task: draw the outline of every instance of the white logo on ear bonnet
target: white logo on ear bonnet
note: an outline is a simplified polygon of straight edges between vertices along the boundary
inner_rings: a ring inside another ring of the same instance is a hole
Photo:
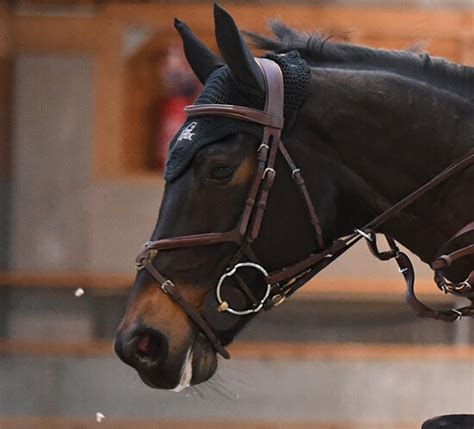
[[[184,128],[177,139],[178,141],[187,140],[191,141],[195,133],[192,132],[195,128],[197,126],[197,122],[192,122],[185,128]]]

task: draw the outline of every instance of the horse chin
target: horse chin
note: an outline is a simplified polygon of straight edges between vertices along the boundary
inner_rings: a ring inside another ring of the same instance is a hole
[[[176,382],[170,377],[163,377],[163,374],[159,374],[151,372],[138,372],[141,379],[148,387],[155,389],[160,389],[171,390],[176,387]]]
[[[212,346],[209,342],[200,332],[197,336],[192,349],[192,375],[191,384],[196,385],[204,382],[208,380],[213,376],[217,369],[217,358],[216,353]]]

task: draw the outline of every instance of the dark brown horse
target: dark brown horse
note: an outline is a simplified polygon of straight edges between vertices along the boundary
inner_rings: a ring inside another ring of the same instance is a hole
[[[208,380],[217,368],[217,353],[227,354],[221,346],[229,344],[256,312],[219,318],[217,323],[211,323],[206,307],[215,304],[216,285],[224,280],[231,298],[234,285],[246,290],[245,295],[237,294],[230,306],[241,309],[258,307],[265,297],[264,273],[246,264],[240,275],[223,279],[222,275],[237,262],[255,261],[268,273],[289,266],[323,250],[324,246],[362,226],[472,150],[474,142],[474,69],[416,53],[383,51],[332,41],[316,35],[301,34],[276,23],[273,29],[278,38],[273,40],[252,36],[258,46],[273,52],[270,58],[283,68],[285,92],[283,143],[297,167],[292,172],[283,156],[278,155],[269,174],[277,172],[257,237],[249,249],[236,256],[236,244],[231,240],[216,240],[212,245],[195,239],[194,245],[178,246],[175,239],[158,253],[140,259],[140,270],[116,339],[116,350],[121,359],[136,369],[145,383],[152,387],[178,390]],[[195,117],[191,115],[172,143],[166,174],[167,182],[159,216],[151,241],[216,232],[221,237],[240,223],[258,170],[263,126],[213,115]],[[216,36],[222,59],[213,53],[181,22],[176,22],[189,63],[205,87],[198,106],[230,96],[232,104],[264,110],[266,88],[265,77],[231,17],[216,5],[215,12]],[[389,234],[430,265],[441,247],[474,217],[474,169],[466,168],[425,195],[383,225],[379,231]],[[322,234],[314,234],[315,226],[293,179],[302,173]],[[474,265],[472,256],[459,261],[448,277],[458,280],[466,278]],[[472,237],[465,234],[449,246],[466,246]],[[199,325],[204,317],[213,331],[208,333]],[[228,309],[220,304],[222,314]]]

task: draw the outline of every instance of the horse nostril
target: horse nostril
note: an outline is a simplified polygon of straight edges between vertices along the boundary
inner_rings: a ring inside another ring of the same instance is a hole
[[[163,335],[158,330],[141,334],[135,337],[132,341],[132,347],[134,347],[134,352],[139,361],[149,366],[152,365],[154,366],[158,364],[160,360],[164,359],[167,352],[167,342]]]
[[[150,334],[143,334],[139,339],[137,343],[137,354],[141,357],[149,358],[150,357],[157,357],[159,353],[160,349],[160,341],[157,337]]]
[[[152,368],[156,368],[166,361],[168,353],[168,342],[166,336],[155,328],[135,327],[118,333],[115,342],[115,351],[121,360],[138,370],[147,370]]]

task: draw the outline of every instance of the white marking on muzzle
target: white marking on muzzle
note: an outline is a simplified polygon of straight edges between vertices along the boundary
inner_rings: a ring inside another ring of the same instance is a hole
[[[192,377],[192,359],[193,355],[192,350],[192,345],[188,350],[181,371],[179,384],[174,388],[170,390],[175,392],[179,392],[186,388],[190,386]]]

